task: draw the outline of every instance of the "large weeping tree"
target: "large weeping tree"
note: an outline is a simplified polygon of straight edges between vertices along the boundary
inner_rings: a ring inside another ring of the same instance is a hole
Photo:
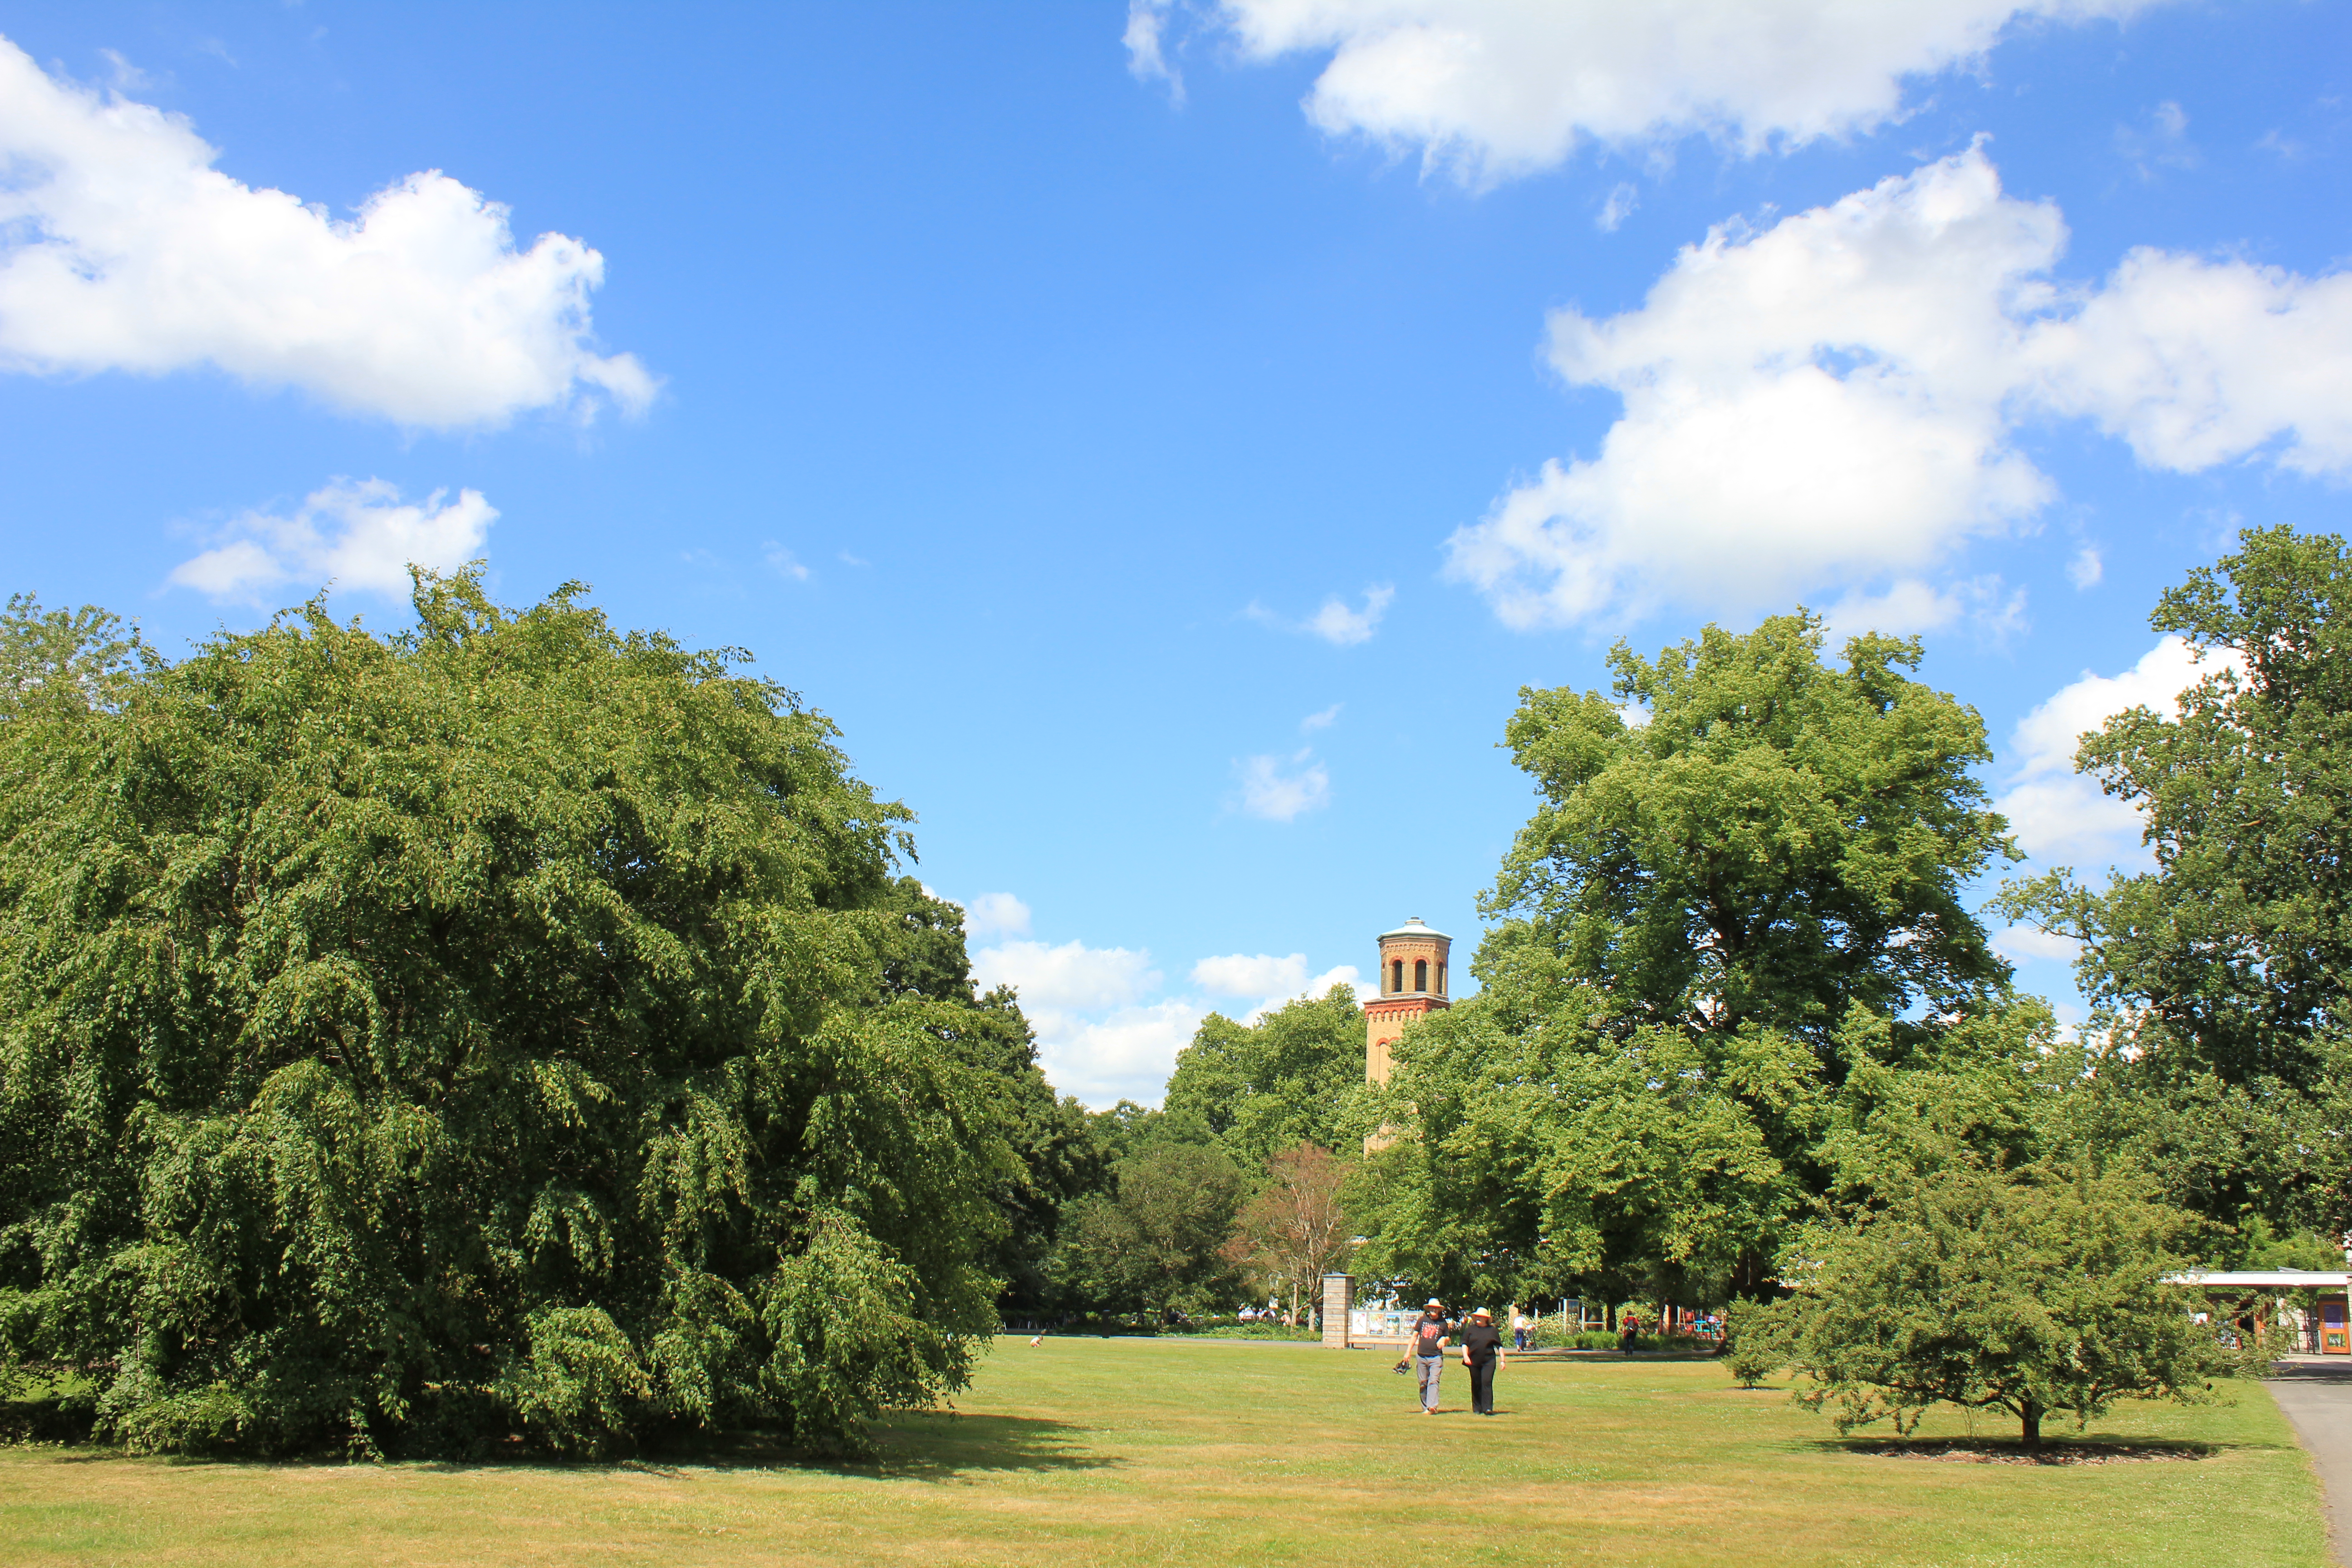
[[[16,617],[0,729],[0,1375],[45,1378],[89,1400],[100,1432],[144,1448],[459,1453],[518,1437],[566,1452],[608,1453],[676,1428],[756,1424],[805,1447],[857,1447],[865,1417],[957,1387],[992,1323],[995,1281],[979,1264],[1002,1228],[990,1197],[1021,1173],[1003,1137],[1004,1092],[968,1047],[970,998],[892,983],[915,928],[891,879],[906,814],[850,775],[826,720],[718,655],[614,629],[569,589],[522,613],[495,607],[470,577],[418,577],[415,630],[383,638],[309,608],[163,667],[102,626]]]

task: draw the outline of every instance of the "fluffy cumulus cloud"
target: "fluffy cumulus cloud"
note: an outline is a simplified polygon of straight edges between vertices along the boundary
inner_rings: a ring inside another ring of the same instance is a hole
[[[1031,930],[1032,915],[1030,908],[1015,895],[1008,892],[983,892],[964,904],[966,933],[974,938],[1000,936],[1026,936]]]
[[[651,402],[656,383],[632,355],[600,355],[592,345],[588,297],[603,279],[604,258],[579,240],[551,233],[518,250],[503,206],[436,171],[413,174],[375,194],[347,221],[282,191],[247,186],[212,167],[217,155],[182,117],[47,77],[21,49],[0,38],[0,366],[32,374],[165,373],[209,364],[253,385],[298,387],[337,408],[434,429],[496,425],[527,410],[567,405],[583,414],[604,400],[635,413]]]
[[[1152,999],[1163,982],[1146,952],[1118,947],[1091,948],[1077,941],[1054,945],[1034,941],[1013,941],[978,949],[972,953],[972,974],[983,991],[1003,984],[1015,987],[1024,1014],[1038,1036],[1041,1063],[1055,1087],[1099,1108],[1123,1098],[1156,1102],[1177,1053],[1188,1041],[1206,1009],[1186,998]]]
[[[1189,16],[1236,42],[1244,58],[1262,62],[1301,52],[1328,58],[1304,106],[1323,131],[1422,153],[1425,167],[1444,169],[1477,186],[1557,164],[1587,139],[1622,149],[1705,133],[1747,154],[1864,132],[1901,117],[1914,80],[1979,61],[2014,18],[2068,22],[2130,16],[2146,0],[1207,0],[1188,8],[1169,0],[1131,0],[1126,39],[1138,76],[1172,79],[1171,27]]]
[[[2073,771],[2080,737],[2129,709],[2141,706],[2168,718],[2175,713],[2178,694],[2209,676],[2241,664],[2235,653],[2215,652],[2201,662],[2182,637],[2163,638],[2130,668],[2114,677],[2087,672],[2032,710],[2017,724],[2005,757],[2013,782],[1996,802],[2022,848],[2036,861],[2107,863],[2138,858],[2142,820],[2135,807],[2103,793],[2096,783]]]
[[[489,527],[499,514],[478,490],[464,489],[453,500],[438,489],[418,503],[403,502],[398,488],[378,478],[358,482],[339,479],[308,496],[289,515],[249,511],[219,531],[213,545],[173,570],[169,581],[222,601],[257,603],[287,588],[306,591],[328,584],[402,598],[409,594],[411,563],[447,574],[480,553]]]
[[[1213,995],[1256,999],[1255,1005],[1240,1011],[1244,1021],[1251,1021],[1298,997],[1322,997],[1334,984],[1356,984],[1360,972],[1352,965],[1341,965],[1311,976],[1305,953],[1281,955],[1236,953],[1205,958],[1195,963],[1191,974],[1194,984]]]
[[[1056,1088],[1099,1110],[1123,1099],[1157,1104],[1176,1058],[1211,1009],[1206,998],[1242,998],[1244,1005],[1223,1002],[1222,1011],[1248,1022],[1299,995],[1322,996],[1334,984],[1357,984],[1358,971],[1348,964],[1311,974],[1306,955],[1233,954],[1205,958],[1193,965],[1189,976],[1193,994],[1164,995],[1164,978],[1146,951],[1013,939],[979,948],[971,955],[972,975],[982,989],[1011,984],[1037,1037],[1041,1065]],[[975,931],[1028,930],[1031,911],[1011,894],[981,896],[966,905],[968,928]]]
[[[1329,805],[1330,784],[1327,768],[1313,757],[1312,748],[1304,748],[1286,757],[1266,754],[1246,757],[1236,764],[1239,805],[1244,813],[1267,821],[1286,822]]]
[[[2137,251],[2099,285],[2065,287],[2051,278],[2067,235],[2055,205],[2008,197],[1982,151],[1973,149],[1756,232],[1729,223],[1684,249],[1639,309],[1598,321],[1569,309],[1551,318],[1549,360],[1567,383],[1614,392],[1624,406],[1592,458],[1549,464],[1450,541],[1449,573],[1484,591],[1505,623],[1522,628],[1638,616],[1664,599],[1731,609],[1783,602],[1794,595],[1885,582],[1881,609],[1917,627],[1949,623],[1980,595],[1931,588],[1926,578],[1969,538],[2007,530],[2037,512],[2055,492],[2012,437],[2030,420],[2080,417],[2126,440],[2145,465],[2189,472],[2256,454],[2308,475],[2352,473],[2352,274],[2305,278],[2238,261]]]

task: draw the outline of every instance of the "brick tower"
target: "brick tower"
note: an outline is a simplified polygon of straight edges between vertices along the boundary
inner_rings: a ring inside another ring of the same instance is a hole
[[[1416,915],[1404,925],[1380,935],[1376,994],[1362,1005],[1367,1023],[1366,1082],[1384,1085],[1391,1069],[1391,1046],[1409,1021],[1449,1007],[1446,966],[1451,938],[1428,927]]]

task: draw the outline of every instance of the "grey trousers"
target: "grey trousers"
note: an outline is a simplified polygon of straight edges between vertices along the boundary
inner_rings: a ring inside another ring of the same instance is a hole
[[[1419,1356],[1415,1358],[1421,1403],[1425,1409],[1433,1410],[1438,1406],[1440,1379],[1445,1358],[1441,1354],[1436,1356]]]

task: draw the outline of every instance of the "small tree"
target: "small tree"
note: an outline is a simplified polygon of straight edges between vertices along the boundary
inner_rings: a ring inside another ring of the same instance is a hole
[[[1269,1157],[1267,1182],[1242,1210],[1224,1255],[1238,1267],[1252,1267],[1289,1285],[1291,1321],[1298,1321],[1301,1288],[1346,1258],[1351,1239],[1349,1223],[1340,1203],[1340,1190],[1349,1167],[1328,1151],[1304,1142]]]
[[[2164,1281],[2191,1216],[2148,1200],[2148,1184],[2137,1175],[2041,1164],[2014,1172],[1960,1163],[1935,1173],[1884,1210],[1814,1237],[1794,1275],[1797,1293],[1773,1310],[1786,1319],[1790,1364],[1814,1380],[1798,1399],[1814,1410],[1833,1400],[1841,1433],[1887,1417],[1906,1435],[1935,1403],[2005,1410],[2019,1419],[2025,1447],[2039,1447],[2042,1417],[2064,1410],[2083,1425],[2124,1396],[2199,1403],[2210,1397],[2209,1379],[2229,1370],[2231,1357],[2210,1331],[2194,1323],[2186,1292]]]

